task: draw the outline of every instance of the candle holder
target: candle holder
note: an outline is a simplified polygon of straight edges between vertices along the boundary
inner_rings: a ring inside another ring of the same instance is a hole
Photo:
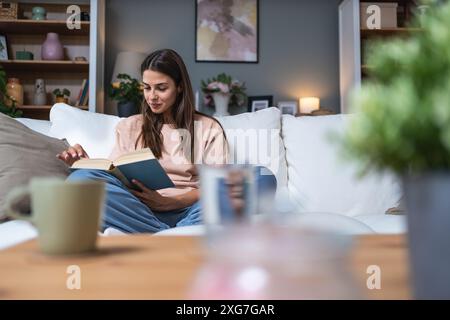
[[[300,101],[300,113],[303,114],[308,114],[312,113],[312,112],[320,109],[320,99],[316,97],[301,97],[299,103]]]

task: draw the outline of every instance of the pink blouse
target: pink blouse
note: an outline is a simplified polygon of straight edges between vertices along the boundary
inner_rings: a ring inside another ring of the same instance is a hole
[[[188,131],[175,129],[172,125],[164,124],[161,131],[163,140],[162,157],[158,159],[161,165],[175,185],[175,188],[168,188],[157,191],[164,196],[173,196],[187,192],[198,187],[198,178],[197,164],[226,164],[228,160],[228,145],[223,131],[218,122],[205,116],[196,114],[194,128],[194,165],[191,161],[190,135]],[[119,156],[138,149],[142,149],[142,138],[138,144],[138,148],[135,148],[136,141],[142,129],[143,120],[142,115],[135,115],[120,121],[116,127],[116,143],[109,157],[112,161]]]

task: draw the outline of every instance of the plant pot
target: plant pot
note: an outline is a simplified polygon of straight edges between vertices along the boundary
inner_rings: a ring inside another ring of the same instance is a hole
[[[404,177],[403,182],[407,211],[409,248],[411,271],[411,276],[415,298],[420,299],[450,299],[450,176],[450,172],[434,172],[412,177]]]
[[[139,113],[139,110],[135,103],[131,102],[127,102],[123,103],[118,103],[117,108],[119,117],[129,117],[131,116]]]
[[[66,97],[57,97],[59,96],[55,97],[55,103],[62,103],[69,104],[69,99]]]
[[[216,113],[215,111],[214,116],[225,116],[229,115],[228,110],[228,106],[230,99],[231,95],[229,93],[225,94],[220,92],[216,92],[212,94],[212,96],[214,101]]]

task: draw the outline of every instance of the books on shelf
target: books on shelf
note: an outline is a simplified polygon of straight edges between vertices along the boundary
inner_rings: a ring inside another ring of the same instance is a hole
[[[157,190],[175,186],[164,170],[159,162],[148,147],[143,149],[128,153],[119,157],[113,161],[106,159],[94,159],[84,158],[72,163],[71,170],[82,169],[96,169],[106,171],[114,175],[128,187],[134,189],[140,189],[132,183],[132,179],[136,179],[145,185],[148,189]]]
[[[81,87],[75,106],[79,107],[86,106],[88,105],[89,87],[89,80],[87,79],[83,79],[83,81]]]

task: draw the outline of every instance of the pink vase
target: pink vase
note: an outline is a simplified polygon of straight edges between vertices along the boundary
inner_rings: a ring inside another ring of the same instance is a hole
[[[56,33],[48,33],[45,41],[42,46],[41,51],[42,60],[63,60],[64,58],[64,52],[63,47],[60,41],[59,40],[59,35]]]

